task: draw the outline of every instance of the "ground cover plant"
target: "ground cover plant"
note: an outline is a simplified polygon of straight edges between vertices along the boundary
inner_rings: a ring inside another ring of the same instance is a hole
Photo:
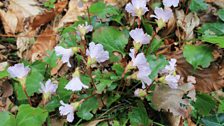
[[[224,0],[218,0],[0,0],[0,17],[1,21],[0,28],[0,113],[0,126],[120,126],[220,126],[224,126],[224,63],[223,59],[224,37]]]

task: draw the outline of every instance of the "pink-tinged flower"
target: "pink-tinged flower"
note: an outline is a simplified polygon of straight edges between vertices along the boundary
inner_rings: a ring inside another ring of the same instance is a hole
[[[62,61],[63,63],[67,63],[67,66],[70,67],[71,67],[71,65],[69,61],[70,57],[74,55],[74,53],[72,49],[66,49],[60,46],[56,46],[55,49],[56,55],[58,56],[62,56]]]
[[[168,8],[164,9],[160,8],[155,8],[154,12],[155,14],[156,15],[152,15],[149,17],[153,17],[159,20],[162,20],[164,22],[168,22],[168,21],[173,15],[172,10]]]
[[[72,78],[65,87],[65,89],[75,91],[81,91],[83,87],[84,88],[88,88],[89,87],[85,85],[81,82],[80,77],[76,76]]]
[[[193,76],[188,76],[187,79],[188,84],[189,83],[196,84],[196,78]]]
[[[68,104],[66,104],[62,101],[60,101],[61,105],[59,108],[60,114],[60,115],[65,116],[66,115],[67,116],[67,120],[68,122],[72,122],[74,119],[74,113],[75,109],[72,105]]]
[[[104,62],[109,59],[109,52],[104,50],[103,45],[101,44],[96,44],[93,42],[92,41],[89,45],[89,49],[86,50],[86,55],[90,58],[88,59],[89,61],[87,62],[91,62],[90,64],[97,62],[100,63]]]
[[[174,6],[172,7],[177,7],[179,3],[179,0],[163,0],[163,4],[165,7],[169,7]]]
[[[146,13],[148,11],[149,11],[147,7],[146,8],[146,3],[150,0],[132,0],[132,2],[127,4],[125,8],[125,10],[133,16],[137,16],[140,17]]]
[[[58,87],[58,85],[57,84],[53,84],[50,79],[48,80],[47,81],[45,84],[41,83],[41,87],[40,92],[47,95],[50,95],[55,93]]]
[[[23,63],[18,63],[20,64],[15,64],[15,65],[8,68],[7,70],[11,77],[17,78],[21,79],[26,77],[30,70],[30,68],[29,67],[25,67]]]
[[[130,31],[130,33],[129,33],[132,38],[134,39],[134,43],[147,44],[150,42],[151,36],[145,33],[144,33],[143,29],[139,28],[137,28],[135,29]]]
[[[88,24],[86,21],[85,24],[79,24],[77,28],[76,27],[77,33],[77,34],[81,36],[82,38],[83,40],[85,35],[93,30],[93,26],[92,25],[88,25]]]
[[[173,74],[176,70],[176,64],[177,60],[173,58],[169,61],[169,64],[165,66],[165,68],[159,73],[164,74]]]
[[[165,77],[165,81],[169,86],[169,87],[173,89],[177,89],[178,87],[178,83],[180,79],[180,75],[172,75],[170,74]]]

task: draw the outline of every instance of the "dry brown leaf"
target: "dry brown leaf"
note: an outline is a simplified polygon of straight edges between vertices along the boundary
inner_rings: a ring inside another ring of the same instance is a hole
[[[30,25],[31,29],[35,29],[53,20],[56,15],[61,13],[66,6],[67,4],[67,0],[63,0],[65,1],[59,1],[59,2],[55,4],[55,8],[49,11],[46,11],[41,14],[38,15],[33,18],[31,23]]]
[[[23,56],[24,56],[26,60],[27,59],[33,61],[40,59],[42,59],[45,55],[46,57],[47,51],[47,50],[51,50],[56,46],[57,42],[56,35],[55,31],[52,30],[52,28],[46,28],[39,36],[34,44],[31,48],[31,49],[25,52]]]
[[[0,12],[1,20],[2,20],[5,31],[7,33],[15,34],[15,33],[23,31],[24,26],[24,22],[26,18],[39,14],[42,10],[41,8],[37,6],[38,3],[36,1],[32,0],[10,0],[9,7],[8,5],[8,10],[6,13],[4,10],[0,10]]]
[[[182,40],[189,40],[194,38],[194,33],[193,31],[195,27],[197,27],[200,23],[200,19],[198,17],[196,13],[190,13],[187,15],[186,16],[183,10],[176,10],[175,12],[177,19],[177,27],[180,27],[182,31],[182,32],[178,29],[177,28],[176,35]]]
[[[83,6],[79,6],[79,1],[77,0],[71,0],[69,3],[69,8],[67,12],[63,18],[61,19],[56,29],[63,27],[64,25],[68,23],[72,23],[76,21],[78,17],[79,16],[80,16],[84,15],[87,9],[87,6],[89,6],[91,2],[83,3]]]
[[[215,91],[220,89],[224,87],[224,77],[221,71],[224,69],[224,61],[218,65],[217,63],[212,63],[209,68],[204,69],[200,70],[194,70],[192,66],[188,63],[187,62],[183,56],[182,51],[177,51],[177,52],[167,55],[169,59],[170,58],[176,58],[177,60],[177,72],[182,76],[186,78],[188,77],[186,76],[194,76],[196,79],[196,83],[195,87],[197,91],[206,92],[204,93]]]
[[[6,80],[2,79],[0,82],[0,93],[1,97],[5,97],[6,98],[12,95],[13,93],[13,88],[11,84]]]
[[[6,12],[2,10],[0,10],[0,15],[2,23],[4,27],[4,29],[6,33],[10,33],[12,34],[16,33],[17,26],[18,22],[18,20],[15,14],[10,10]]]
[[[173,113],[174,116],[181,116],[186,117],[187,113],[187,108],[182,106],[183,105],[189,106],[190,103],[189,103],[188,99],[184,99],[183,96],[186,94],[188,94],[188,91],[195,91],[193,85],[189,83],[179,86],[177,89],[172,89],[167,85],[163,84],[159,85],[156,85],[156,87],[153,93],[152,103],[154,104],[157,110],[164,110],[164,111]]]

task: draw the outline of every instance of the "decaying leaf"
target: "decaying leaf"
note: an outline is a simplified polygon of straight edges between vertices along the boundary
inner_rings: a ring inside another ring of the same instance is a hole
[[[153,93],[152,103],[153,103],[157,110],[164,110],[164,111],[173,113],[174,116],[181,116],[186,117],[187,108],[190,104],[189,101],[190,100],[182,97],[186,94],[188,94],[188,91],[195,91],[193,85],[189,83],[179,86],[177,89],[172,89],[167,85],[157,85]]]
[[[13,93],[13,87],[12,86],[7,80],[3,79],[1,80],[0,81],[0,96],[3,97],[7,98],[8,97],[12,95]]]
[[[34,16],[40,13],[41,13],[42,9],[36,5],[38,5],[38,3],[36,1],[32,0],[10,0],[10,3],[8,7],[8,11],[6,13],[4,10],[0,10],[0,16],[3,23],[4,28],[6,33],[16,34],[14,33],[19,32],[23,31],[24,23],[25,19],[27,19],[29,17]]]
[[[224,62],[223,60],[220,64],[214,63],[212,63],[209,68],[204,69],[200,70],[199,69],[195,70],[193,68],[190,64],[189,65],[183,56],[182,51],[177,51],[177,52],[167,55],[169,59],[170,58],[176,58],[177,60],[177,72],[182,76],[186,78],[190,75],[194,76],[196,79],[196,83],[195,87],[197,91],[205,92],[205,93],[218,90],[224,87],[224,77],[221,73],[223,72],[221,72],[224,67]]]
[[[182,32],[179,30],[176,31],[177,36],[183,40],[189,40],[194,38],[194,31],[193,33],[194,28],[198,26],[200,24],[200,20],[197,15],[197,14],[192,12],[187,15],[186,16],[183,10],[176,10],[175,13],[176,13],[177,21],[177,27],[180,27],[182,31]]]
[[[40,59],[42,59],[45,55],[46,57],[47,51],[47,50],[51,50],[56,46],[57,42],[56,35],[55,31],[52,30],[52,28],[46,28],[39,36],[34,44],[31,48],[31,49],[26,51],[23,56],[27,59],[33,61]]]
[[[36,16],[32,19],[31,19],[32,21],[30,25],[31,29],[35,29],[53,20],[57,14],[60,14],[66,6],[67,4],[67,0],[63,0],[65,1],[59,1],[59,2],[55,4],[55,8],[48,11],[48,10]]]

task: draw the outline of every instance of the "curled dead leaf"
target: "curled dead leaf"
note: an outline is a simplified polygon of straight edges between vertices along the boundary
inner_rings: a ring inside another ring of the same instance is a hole
[[[5,97],[6,98],[12,95],[13,93],[13,87],[12,86],[7,80],[3,79],[4,80],[0,80],[0,93],[1,97]]]

